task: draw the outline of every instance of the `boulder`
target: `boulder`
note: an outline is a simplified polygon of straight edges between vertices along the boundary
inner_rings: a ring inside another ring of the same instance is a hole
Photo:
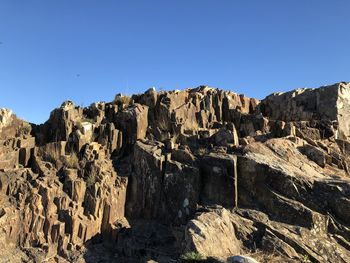
[[[241,249],[240,244],[235,235],[235,231],[230,220],[230,213],[226,210],[222,210],[217,213],[213,211],[204,213],[201,214],[187,224],[185,232],[185,251],[194,251],[204,256],[209,257],[227,258],[229,256],[239,254]]]

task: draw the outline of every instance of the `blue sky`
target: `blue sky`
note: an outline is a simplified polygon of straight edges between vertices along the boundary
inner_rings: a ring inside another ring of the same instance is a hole
[[[159,89],[176,89],[206,85],[232,90],[253,97],[262,98],[275,91],[284,91],[300,87],[316,87],[337,82],[350,80],[350,21],[349,16],[350,0],[210,0],[145,0],[141,1],[95,0],[0,0],[0,107],[12,108],[20,117],[36,123],[44,122],[49,116],[50,111],[68,98],[85,107],[95,101],[111,101],[117,93],[140,93],[153,86]]]

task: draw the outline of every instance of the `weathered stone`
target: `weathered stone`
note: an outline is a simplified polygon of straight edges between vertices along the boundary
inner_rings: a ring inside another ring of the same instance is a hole
[[[73,102],[69,101],[65,101],[61,106],[61,107],[56,109],[51,112],[49,120],[44,124],[45,134],[47,142],[67,141],[72,132],[76,122],[83,118],[83,112],[81,108],[75,106]]]
[[[131,147],[139,139],[145,139],[148,126],[148,107],[143,105],[137,104],[133,104],[135,105],[129,107],[122,111],[118,113],[117,118],[117,128],[123,132],[123,145],[127,147]]]
[[[235,235],[235,231],[230,220],[229,212],[226,210],[222,210],[218,213],[214,212],[203,213],[189,222],[186,227],[186,232],[185,236],[186,248],[187,251],[195,251],[207,257],[223,257],[225,258],[231,255],[238,254],[240,253],[240,244]]]
[[[314,146],[307,144],[302,147],[300,147],[301,152],[304,154],[311,160],[318,164],[320,166],[324,168],[327,162],[327,159],[330,159],[330,157],[322,150]]]
[[[213,136],[214,141],[215,145],[220,146],[226,146],[231,145],[238,146],[239,142],[238,140],[238,136],[236,131],[234,127],[232,132],[226,129],[221,129],[216,133]]]
[[[165,218],[165,222],[185,223],[192,217],[196,210],[200,194],[200,173],[198,167],[185,164],[175,161],[167,160],[165,167],[161,198],[159,205],[160,205],[158,216],[161,220]]]
[[[1,108],[0,111],[0,130],[3,127],[7,126],[12,120],[13,116],[13,112],[11,110],[3,108]]]
[[[201,163],[202,185],[201,197],[201,201],[205,204],[220,204],[227,207],[233,207],[236,205],[237,197],[237,189],[236,180],[237,176],[236,165],[236,156],[227,154],[212,153],[203,157]]]
[[[337,138],[346,138],[350,135],[348,119],[349,109],[348,107],[350,98],[350,88],[349,83],[340,83],[330,86],[325,86],[318,89],[300,89],[284,93],[274,93],[261,102],[261,108],[264,115],[269,117],[274,120],[293,121],[328,120],[333,121],[337,121],[338,125],[337,130]]]
[[[129,180],[129,192],[126,209],[127,216],[134,218],[156,218],[159,206],[160,195],[162,184],[162,173],[165,160],[165,156],[163,155],[159,145],[150,143],[148,144],[141,142],[136,142],[134,149],[132,164],[133,164],[133,171]]]
[[[0,255],[5,261],[16,262],[15,252],[26,260],[30,257],[33,262],[45,262],[51,259],[57,262],[145,262],[152,260],[159,262],[176,262],[181,254],[196,257],[207,256],[207,262],[250,261],[246,254],[263,262],[299,262],[307,259],[312,262],[348,262],[350,258],[350,200],[350,170],[348,118],[350,111],[348,105],[350,86],[346,82],[318,89],[307,89],[272,95],[262,101],[206,86],[179,91],[157,92],[153,89],[131,97],[119,95],[111,103],[99,102],[81,109],[68,100],[52,112],[48,121],[42,125],[34,125],[21,120],[8,110],[0,110],[0,203],[0,244],[8,244],[8,252],[0,246]],[[25,256],[20,252],[23,247],[27,250]]]

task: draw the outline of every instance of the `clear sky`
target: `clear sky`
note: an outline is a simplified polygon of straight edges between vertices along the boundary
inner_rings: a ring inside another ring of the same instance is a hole
[[[159,89],[177,89],[206,85],[232,90],[253,97],[262,98],[275,91],[284,91],[300,87],[316,87],[337,82],[350,80],[350,0],[162,0],[157,1],[149,0],[138,1],[128,0],[0,0],[0,107],[12,108],[18,116],[36,123],[44,122],[49,116],[50,111],[68,98],[85,107],[95,101],[111,101],[117,93],[140,93],[153,86]]]

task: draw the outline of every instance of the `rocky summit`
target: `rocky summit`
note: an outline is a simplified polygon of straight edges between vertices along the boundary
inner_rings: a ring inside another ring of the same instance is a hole
[[[206,86],[178,91],[160,91],[151,88],[144,93],[131,96],[116,95],[112,103],[99,102],[84,108],[67,101],[52,111],[47,122],[38,126],[21,120],[10,110],[0,108],[0,262],[232,262],[350,262],[350,84],[344,82],[315,89],[299,89],[284,93],[275,93],[261,100]]]

